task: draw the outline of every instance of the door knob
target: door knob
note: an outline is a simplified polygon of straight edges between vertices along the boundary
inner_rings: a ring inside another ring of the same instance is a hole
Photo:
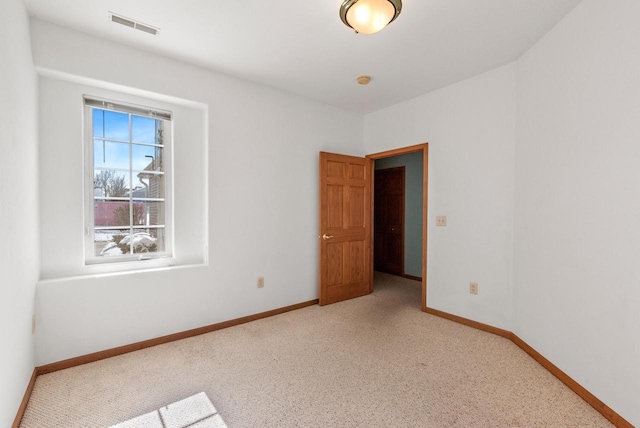
[[[327,240],[333,238],[333,235],[331,235],[323,234],[322,238],[323,240]]]

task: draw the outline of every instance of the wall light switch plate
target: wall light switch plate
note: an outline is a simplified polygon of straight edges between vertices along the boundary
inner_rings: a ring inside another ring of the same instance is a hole
[[[446,226],[447,224],[447,217],[445,216],[436,216],[436,225],[439,226]]]

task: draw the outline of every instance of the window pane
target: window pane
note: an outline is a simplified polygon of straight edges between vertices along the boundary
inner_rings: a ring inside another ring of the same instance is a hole
[[[127,227],[131,224],[130,215],[130,206],[128,201],[116,201],[94,200],[94,223],[96,227]],[[136,208],[134,206],[134,216],[136,212]]]
[[[129,173],[109,170],[94,170],[94,196],[101,197],[125,197],[129,195],[130,191]]]
[[[165,198],[164,185],[164,175],[160,175],[147,172],[141,172],[134,175],[134,183],[136,180],[140,183],[142,183],[143,189],[142,189],[134,194],[134,197],[159,198]]]
[[[92,115],[93,131],[93,137],[104,138],[104,115],[105,111],[98,109],[93,109]]]
[[[123,243],[122,240],[130,235],[130,229],[124,229],[122,230],[96,230],[94,236],[95,256],[119,256],[123,254],[123,247],[128,253],[128,244]]]
[[[129,144],[109,141],[99,140],[95,139],[94,142],[94,167],[111,168],[129,169]]]
[[[133,144],[132,149],[133,161],[132,166],[133,170],[163,171],[163,148],[152,146],[148,146]]]
[[[137,201],[133,200],[134,212],[134,226],[138,226],[142,225],[147,226],[164,225],[165,223],[164,202],[148,201]]]
[[[102,108],[91,107],[92,132],[87,141],[88,149],[93,151],[94,184],[92,205],[94,214],[93,231],[93,240],[88,243],[94,246],[93,253],[98,258],[112,257],[117,258],[123,256],[166,251],[164,227],[166,220],[164,165],[163,140],[164,127],[170,128],[170,122]],[[146,198],[160,200],[147,202]]]
[[[162,228],[155,229],[155,228],[148,229],[133,229],[133,254],[161,252],[165,251],[165,230]]]
[[[94,240],[95,246],[95,255],[108,257],[113,256],[119,256],[132,253],[136,254],[162,252],[165,251],[165,232],[163,228],[156,229],[153,228],[149,229],[134,229],[131,236],[129,229],[117,230],[106,230],[96,231]]]
[[[154,144],[162,144],[158,139],[158,134],[156,128],[160,130],[162,125],[161,121],[151,118],[132,115],[132,141]]]
[[[94,137],[121,140],[129,140],[129,115],[124,113],[120,113],[112,111],[97,109],[93,109],[93,133]]]

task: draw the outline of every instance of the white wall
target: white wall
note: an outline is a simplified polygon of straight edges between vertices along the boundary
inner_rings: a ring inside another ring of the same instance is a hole
[[[428,306],[434,308],[506,329],[512,328],[512,282],[515,116],[516,108],[516,67],[513,63],[470,79],[366,116],[364,140],[366,152],[371,153],[428,142],[429,146],[428,233],[427,254]],[[447,215],[447,227],[435,227],[435,215]],[[468,291],[470,281],[479,283],[479,295],[470,295]]]
[[[0,426],[7,427],[12,424],[34,368],[34,343],[31,333],[31,319],[34,312],[34,296],[38,273],[38,228],[37,181],[38,173],[37,150],[37,81],[32,61],[27,13],[21,0],[3,0],[0,4],[0,104],[0,215],[0,273],[0,336],[2,343],[0,350]]]
[[[567,17],[521,58],[518,64],[518,141],[516,153],[515,304],[515,333],[633,424],[640,426],[640,27],[640,2],[633,0],[598,1],[584,0]]]
[[[32,26],[34,60],[41,73],[51,76],[62,73],[124,86],[121,91],[134,88],[204,104],[209,108],[208,127],[209,265],[96,277],[84,276],[43,281],[38,285],[37,302],[39,323],[36,360],[39,365],[293,304],[317,298],[317,178],[318,150],[362,155],[362,116],[333,108],[293,95],[248,83],[180,62],[40,21],[34,19]],[[259,275],[265,275],[265,287],[257,290],[256,281]]]

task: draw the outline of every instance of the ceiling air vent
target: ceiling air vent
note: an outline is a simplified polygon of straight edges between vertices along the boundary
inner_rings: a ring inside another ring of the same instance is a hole
[[[159,32],[159,28],[148,25],[123,16],[119,15],[109,12],[109,20],[116,23],[154,35],[157,35]]]

